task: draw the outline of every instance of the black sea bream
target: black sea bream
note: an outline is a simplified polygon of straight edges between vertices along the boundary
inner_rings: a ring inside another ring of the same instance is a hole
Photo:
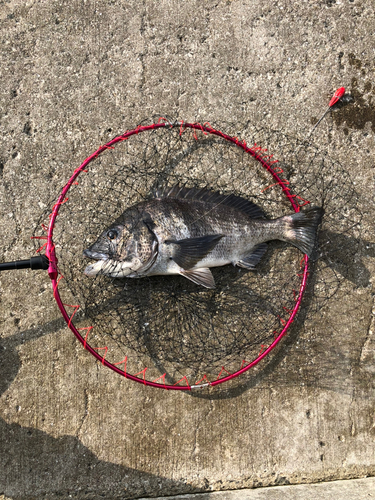
[[[179,274],[200,285],[212,289],[215,285],[210,268],[231,264],[253,270],[267,250],[267,241],[274,240],[286,241],[310,256],[315,244],[317,229],[324,212],[322,208],[314,207],[272,220],[267,220],[263,212],[256,204],[234,195],[225,196],[207,189],[185,188],[175,186],[156,193],[155,198],[139,203],[129,208],[112,224],[102,233],[96,242],[83,252],[85,256],[97,261],[87,266],[84,273],[89,276],[102,274],[113,277],[141,277],[145,276]]]

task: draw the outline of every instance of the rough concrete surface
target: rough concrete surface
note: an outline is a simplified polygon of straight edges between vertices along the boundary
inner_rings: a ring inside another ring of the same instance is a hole
[[[48,277],[42,272],[22,271],[0,275],[1,344],[0,385],[0,494],[11,500],[38,498],[116,499],[159,496],[348,479],[375,475],[374,306],[374,135],[375,123],[374,98],[375,14],[371,0],[270,1],[172,0],[72,0],[68,2],[47,0],[0,0],[1,38],[1,77],[0,220],[3,261],[29,257],[35,251],[30,238],[42,212],[73,171],[100,144],[158,112],[190,120],[264,124],[302,139],[324,110],[334,90],[344,85],[356,101],[326,117],[313,138],[351,172],[361,197],[363,242],[344,287],[331,301],[316,321],[301,333],[297,343],[290,342],[280,362],[254,381],[249,374],[235,388],[214,392],[186,394],[156,390],[133,383],[113,374],[85,352],[63,323],[53,299]],[[280,498],[264,495],[247,498]]]

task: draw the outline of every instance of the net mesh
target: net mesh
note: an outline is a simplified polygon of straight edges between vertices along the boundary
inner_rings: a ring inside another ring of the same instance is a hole
[[[224,194],[235,194],[254,202],[263,209],[269,219],[293,213],[291,202],[269,172],[259,161],[233,142],[203,130],[187,128],[183,123],[167,119],[167,126],[132,135],[96,157],[72,185],[66,200],[60,207],[53,234],[60,274],[59,291],[64,303],[74,307],[74,324],[93,348],[102,350],[107,361],[146,380],[157,380],[164,384],[176,384],[183,380],[188,384],[195,384],[202,380],[213,381],[235,372],[256,358],[273,343],[287,322],[296,304],[305,263],[301,252],[288,244],[278,241],[271,242],[267,252],[254,272],[230,266],[212,269],[216,289],[205,289],[180,276],[159,276],[115,279],[100,275],[93,278],[82,274],[88,262],[83,253],[113,221],[129,207],[152,196],[157,189],[175,185],[200,188],[206,187]],[[324,206],[325,212],[315,253],[310,260],[308,285],[302,305],[303,315],[316,313],[337,291],[345,275],[345,264],[356,251],[355,245],[343,253],[337,235],[345,234],[355,239],[359,237],[360,213],[358,209],[358,198],[349,175],[342,167],[312,145],[299,143],[278,132],[261,129],[248,125],[240,128],[226,124],[212,127],[231,136],[245,137],[248,146],[254,151],[279,175],[295,203],[302,208],[308,204]],[[35,235],[43,235],[41,225]]]

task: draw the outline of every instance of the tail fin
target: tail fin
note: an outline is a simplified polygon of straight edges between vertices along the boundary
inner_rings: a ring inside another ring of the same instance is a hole
[[[289,221],[288,236],[287,241],[294,245],[309,257],[311,256],[315,245],[317,234],[317,230],[324,214],[324,209],[319,207],[312,207],[294,214],[288,217]],[[293,232],[293,236],[291,236],[291,231]]]

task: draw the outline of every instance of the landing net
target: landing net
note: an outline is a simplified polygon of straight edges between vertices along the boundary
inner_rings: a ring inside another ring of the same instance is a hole
[[[56,301],[69,327],[84,347],[104,365],[130,379],[159,388],[182,390],[219,385],[258,365],[263,366],[297,319],[320,310],[339,288],[344,276],[332,263],[338,252],[335,235],[346,234],[357,238],[360,219],[357,197],[348,173],[339,165],[312,145],[299,143],[278,132],[262,130],[248,125],[239,129],[230,125],[218,126],[157,118],[125,132],[97,150],[75,170],[50,212],[46,214],[36,234],[36,241],[46,239],[44,247],[51,262],[49,271]],[[325,213],[314,255],[309,259],[294,247],[279,241],[269,242],[269,248],[254,272],[230,266],[212,269],[217,288],[206,289],[178,276],[157,276],[134,279],[129,278],[115,279],[104,276],[88,277],[82,273],[89,262],[82,254],[114,220],[132,205],[149,198],[156,189],[176,185],[208,189],[225,194],[239,195],[259,205],[270,219],[293,213],[311,204],[325,207]]]

